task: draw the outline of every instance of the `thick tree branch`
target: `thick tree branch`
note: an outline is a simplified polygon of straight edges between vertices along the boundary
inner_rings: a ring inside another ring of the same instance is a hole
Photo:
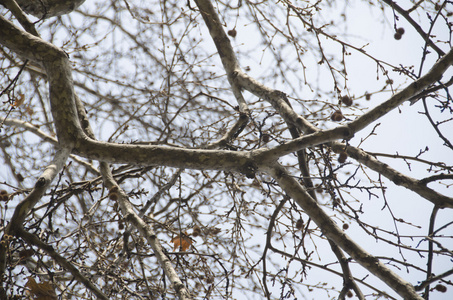
[[[416,95],[432,84],[441,79],[443,75],[453,64],[453,47],[446,55],[439,59],[427,73],[404,88],[400,91],[396,93],[387,100],[367,112],[348,124],[349,127],[353,133],[357,132],[366,127],[406,101],[413,99],[411,98]]]
[[[105,186],[109,189],[116,187],[118,188],[118,198],[117,200],[124,215],[138,230],[151,246],[158,261],[172,285],[177,294],[179,299],[184,300],[192,299],[189,292],[180,279],[172,265],[170,259],[164,252],[163,248],[152,227],[145,223],[142,218],[147,209],[147,205],[137,214],[124,191],[120,189],[117,183],[114,179],[113,175],[107,163],[101,161],[101,171]],[[75,99],[78,117],[81,121],[81,125],[84,131],[90,138],[94,139],[95,137],[82,103],[78,96],[75,94]],[[173,185],[169,183],[168,188]]]
[[[240,112],[244,113],[248,116],[250,112],[247,104],[242,96],[241,87],[234,81],[235,73],[241,69],[229,39],[222,27],[221,22],[210,0],[195,0],[196,3],[209,30],[211,36],[215,44],[227,75],[228,80],[232,88],[233,93],[237,100]]]
[[[293,153],[306,148],[325,143],[332,142],[336,140],[346,138],[344,137],[348,136],[349,131],[346,126],[340,126],[332,129],[316,131],[316,132],[296,138],[284,144],[268,149],[261,149],[252,153],[255,158],[255,160],[260,162],[267,161],[274,161],[283,156],[288,154]]]
[[[453,198],[445,196],[428,187],[421,181],[410,177],[399,172],[388,165],[378,160],[373,156],[358,148],[350,146],[346,146],[345,144],[339,142],[335,142],[331,144],[334,151],[338,153],[345,151],[349,156],[392,181],[395,185],[403,186],[431,202],[440,208],[453,208]]]
[[[16,119],[9,119],[11,118],[6,119],[0,116],[0,123],[17,128],[22,128],[34,134],[39,137],[43,140],[53,145],[58,147],[59,144],[57,139],[49,135],[45,132],[41,130],[36,126],[28,122]],[[100,174],[99,170],[98,170],[90,163],[83,160],[79,157],[75,155],[71,154],[70,157],[79,164],[86,168],[95,174]]]
[[[16,0],[17,2],[25,12],[34,16],[38,18],[47,18],[55,16],[58,16],[72,12],[86,0]]]
[[[319,227],[325,236],[339,246],[355,260],[366,269],[383,281],[404,299],[423,299],[415,291],[413,286],[404,280],[392,271],[375,257],[370,254],[357,244],[338,227],[335,223],[322,209],[319,205],[305,190],[296,179],[292,176],[280,165],[276,164],[262,168],[271,175],[285,192],[295,200],[298,205],[302,208]]]
[[[77,114],[70,64],[67,56],[62,50],[42,40],[22,31],[0,15],[0,42],[14,51],[31,60],[43,63],[49,83],[52,112],[59,142],[66,147],[73,148],[74,153],[91,159],[114,163],[126,163],[144,165],[163,165],[181,168],[208,169],[217,169],[242,172],[252,176],[254,167],[246,153],[242,152],[199,150],[157,146],[125,145],[100,142],[88,137],[82,129]]]
[[[1,0],[0,3],[10,10],[17,19],[24,29],[28,32],[36,36],[40,36],[39,35],[34,26],[34,24],[29,21],[18,4],[15,0]]]

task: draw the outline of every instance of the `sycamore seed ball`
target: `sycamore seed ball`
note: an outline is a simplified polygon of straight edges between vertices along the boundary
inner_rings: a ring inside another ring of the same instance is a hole
[[[343,152],[339,154],[338,162],[339,161],[341,163],[345,163],[346,160],[348,156],[346,152]]]
[[[343,119],[343,115],[342,115],[341,111],[337,110],[331,115],[331,120],[337,122],[341,121]]]
[[[397,29],[397,33],[401,34],[402,36],[405,32],[405,29],[402,27],[401,27]]]
[[[346,96],[342,96],[341,101],[341,102],[347,106],[351,106],[353,102],[352,98],[348,97],[350,96],[344,95]]]

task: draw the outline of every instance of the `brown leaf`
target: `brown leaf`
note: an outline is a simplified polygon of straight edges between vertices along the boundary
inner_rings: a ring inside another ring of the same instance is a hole
[[[29,289],[29,294],[36,300],[57,300],[57,297],[54,289],[51,283],[49,282],[36,283],[36,282],[33,277],[29,277],[25,287]]]
[[[181,238],[180,235],[178,235],[171,240],[172,243],[174,243],[174,251],[180,247],[182,251],[185,251],[189,249],[193,242],[192,242],[191,238],[186,235],[188,234],[183,234]]]
[[[14,107],[18,107],[24,103],[25,99],[25,95],[20,93],[19,93],[15,100],[14,104],[13,105]]]

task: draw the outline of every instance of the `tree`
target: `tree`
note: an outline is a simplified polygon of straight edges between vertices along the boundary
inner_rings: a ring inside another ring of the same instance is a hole
[[[452,60],[450,1],[349,2],[343,6],[333,1],[131,1],[88,1],[75,10],[83,1],[4,1],[0,21],[2,114],[1,145],[5,167],[2,171],[0,269],[2,280],[2,300],[26,294],[35,299],[121,299],[213,299],[248,298],[289,299],[302,297],[378,299],[431,299],[452,291],[451,237],[453,198],[447,194],[453,178],[451,129],[453,106],[449,91]],[[410,129],[396,133],[400,139],[415,137],[424,147],[391,149],[392,132],[380,132],[379,124],[408,123]],[[380,52],[370,36],[356,37],[362,28],[351,23],[369,12],[385,21],[363,23],[374,28],[369,34],[386,35],[386,51]],[[394,63],[384,58],[387,52],[418,56],[416,61]],[[426,132],[415,131],[419,122],[425,122]]]

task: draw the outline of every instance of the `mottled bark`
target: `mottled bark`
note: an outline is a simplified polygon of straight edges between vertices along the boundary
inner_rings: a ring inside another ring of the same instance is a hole
[[[30,14],[38,18],[43,19],[62,15],[67,14],[73,11],[83,3],[86,1],[84,0],[16,0],[16,1],[25,13]]]

